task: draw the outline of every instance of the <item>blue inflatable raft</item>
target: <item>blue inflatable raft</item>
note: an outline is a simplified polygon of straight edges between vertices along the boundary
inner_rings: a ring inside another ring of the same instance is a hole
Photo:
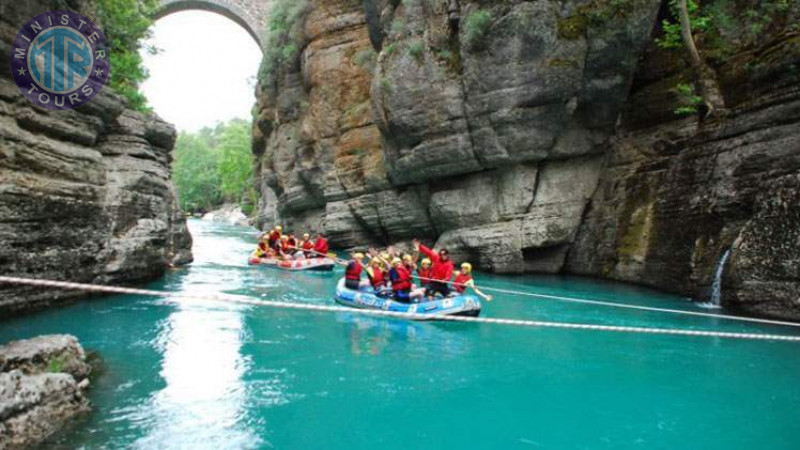
[[[341,279],[337,285],[335,299],[338,304],[354,308],[383,310],[395,312],[423,314],[435,320],[436,316],[447,315],[468,316],[477,317],[481,310],[481,304],[478,298],[472,295],[462,295],[409,304],[395,301],[390,298],[384,298],[377,296],[371,288],[365,288],[359,291],[352,290],[345,287],[344,279]]]

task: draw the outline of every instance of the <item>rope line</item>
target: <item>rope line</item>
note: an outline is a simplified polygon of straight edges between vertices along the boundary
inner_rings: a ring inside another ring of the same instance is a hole
[[[482,291],[501,293],[505,294],[528,297],[562,301],[571,303],[592,305],[653,312],[667,313],[734,321],[794,327],[800,327],[800,323],[775,320],[718,314],[695,311],[689,311],[666,308],[652,307],[647,306],[626,304],[614,302],[544,294],[540,294],[506,289],[481,286]],[[323,254],[312,250],[306,250],[306,251],[330,258],[341,264],[347,264],[349,261]],[[412,278],[421,281],[441,282],[438,280],[412,275]],[[456,286],[467,286],[466,284],[450,281],[449,284]]]
[[[752,333],[720,332],[715,331],[604,325],[496,318],[488,318],[423,314],[417,313],[408,313],[366,309],[355,309],[341,306],[308,304],[254,299],[249,297],[228,294],[222,295],[192,295],[127,287],[105,286],[60,281],[0,276],[0,283],[106,293],[142,295],[166,298],[177,298],[191,300],[211,300],[285,309],[331,312],[341,312],[407,319],[417,319],[428,320],[432,318],[443,321],[494,324],[528,327],[637,333],[648,334],[694,336],[754,340],[796,342],[800,342],[800,336]]]
[[[689,311],[664,308],[643,306],[596,300],[561,296],[546,294],[540,294],[481,286],[480,290],[490,291],[514,295],[555,300],[573,303],[622,308],[627,309],[678,314],[729,320],[796,327],[800,327],[800,323],[736,316],[721,314],[708,313],[696,311]],[[414,277],[426,281],[434,281],[436,280],[424,279],[416,276]],[[459,284],[454,282],[451,284]]]

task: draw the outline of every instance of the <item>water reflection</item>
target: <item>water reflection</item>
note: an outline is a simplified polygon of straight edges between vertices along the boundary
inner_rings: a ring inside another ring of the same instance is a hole
[[[256,448],[259,442],[258,432],[247,428],[240,419],[244,415],[245,391],[242,378],[249,364],[240,354],[244,334],[242,317],[239,312],[230,310],[211,310],[201,305],[185,305],[168,317],[168,325],[158,339],[165,345],[160,374],[167,386],[155,393],[147,406],[151,427],[134,445],[139,448]]]
[[[140,448],[258,448],[261,443],[259,430],[251,428],[245,419],[247,390],[243,379],[251,364],[249,359],[242,355],[242,345],[247,339],[244,318],[250,308],[244,306],[208,301],[180,300],[177,308],[161,325],[154,343],[162,355],[160,375],[166,385],[154,394],[144,407],[149,427],[133,446]],[[201,239],[209,241],[211,245],[195,246],[195,264],[169,288],[188,294],[206,295],[240,290],[246,281],[246,274],[239,270],[232,270],[242,258],[244,244],[232,245],[203,227],[192,227],[192,232]]]
[[[337,322],[344,324],[348,340],[350,354],[356,355],[378,356],[386,352],[407,355],[413,357],[430,356],[434,355],[438,358],[448,358],[468,353],[473,342],[463,334],[449,329],[459,325],[430,322],[416,322],[397,319],[382,318],[346,313],[341,313],[337,315]]]

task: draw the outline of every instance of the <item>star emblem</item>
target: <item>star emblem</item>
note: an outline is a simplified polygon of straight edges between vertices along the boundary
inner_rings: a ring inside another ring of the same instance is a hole
[[[23,76],[26,75],[26,70],[24,68],[20,67],[18,70],[18,74]]]
[[[103,73],[103,70],[98,68],[94,70],[96,77],[101,77]]]

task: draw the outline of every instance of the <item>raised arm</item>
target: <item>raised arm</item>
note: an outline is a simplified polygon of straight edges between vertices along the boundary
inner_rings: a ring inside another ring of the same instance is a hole
[[[437,263],[439,262],[439,255],[429,248],[421,244],[419,244],[418,248],[420,252],[426,256],[427,258],[431,259],[432,262]],[[452,276],[452,271],[451,274]]]

